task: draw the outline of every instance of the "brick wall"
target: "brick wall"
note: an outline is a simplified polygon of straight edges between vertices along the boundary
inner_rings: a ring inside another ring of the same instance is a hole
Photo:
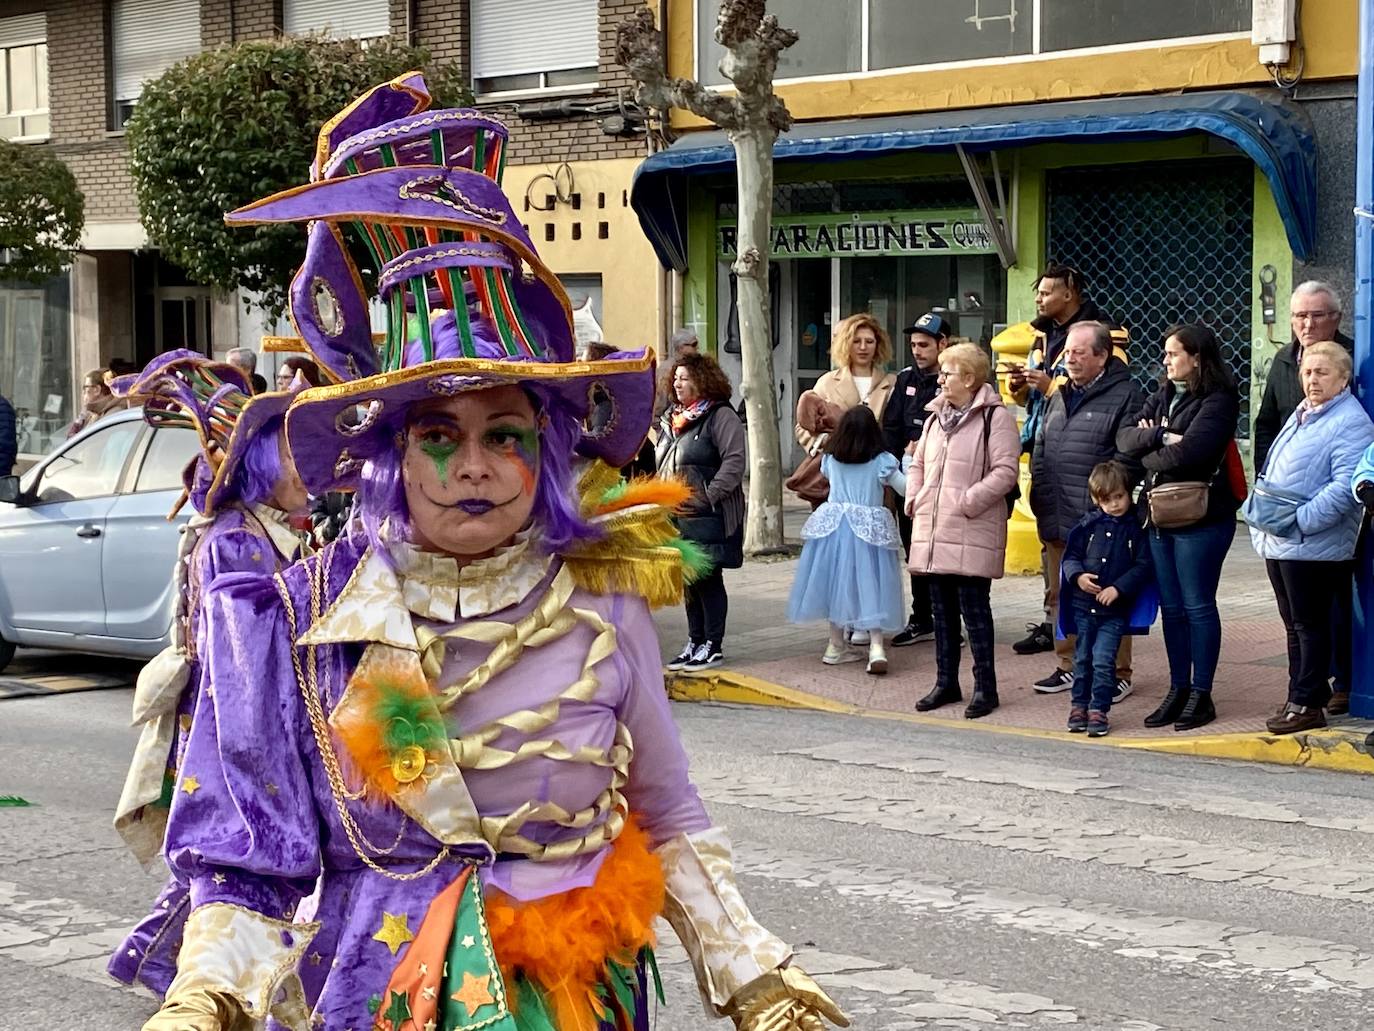
[[[282,22],[282,0],[201,0],[201,30],[202,46],[208,49],[234,41],[271,38],[279,33]]]
[[[10,0],[5,12],[47,11],[48,22],[52,141],[48,146],[71,165],[86,196],[88,222],[134,221],[137,215],[122,134],[109,131],[105,0]],[[489,105],[489,109],[511,126],[510,164],[553,164],[643,155],[642,137],[616,139],[599,130],[600,115],[581,115],[550,120],[523,119],[516,107],[540,102],[538,97],[516,104]],[[427,47],[435,59],[469,67],[471,26],[465,0],[389,0],[392,34],[404,36],[409,12],[412,41]],[[201,0],[202,45],[210,47],[230,42],[231,28],[237,39],[269,38],[281,30],[283,0]],[[622,89],[628,97],[629,79],[614,61],[616,24],[641,6],[642,0],[601,0],[599,15],[599,84],[569,99],[585,103],[613,102]]]
[[[640,156],[646,152],[643,136],[611,137],[602,132],[599,123],[603,115],[582,116],[546,121],[523,120],[516,112],[518,107],[538,103],[538,97],[518,104],[485,105],[510,126],[511,136],[508,162],[518,164],[570,162]],[[594,102],[614,101],[621,92],[629,100],[633,82],[615,60],[616,26],[643,4],[643,0],[600,0],[598,23],[598,85],[594,91],[571,99]]]

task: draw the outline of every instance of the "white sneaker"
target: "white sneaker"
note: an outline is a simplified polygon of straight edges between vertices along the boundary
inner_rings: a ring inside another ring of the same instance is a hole
[[[676,671],[680,670],[691,661],[698,647],[689,640],[680,653],[666,664],[666,669],[670,671]]]
[[[869,644],[871,639],[870,631],[866,630],[852,630],[849,635],[848,639],[848,643],[855,646],[865,646]]]
[[[719,666],[723,661],[723,654],[719,646],[709,641],[697,647],[691,660],[682,667],[682,672],[698,672]]]
[[[1113,694],[1113,704],[1119,703],[1131,694],[1133,689],[1131,680],[1126,678],[1118,678],[1115,684]]]
[[[870,642],[866,672],[872,675],[883,675],[887,673],[888,667],[888,661],[882,636],[874,636]]]
[[[860,653],[848,647],[838,647],[829,643],[822,658],[823,663],[829,665],[836,665],[853,662],[862,661],[864,656]]]

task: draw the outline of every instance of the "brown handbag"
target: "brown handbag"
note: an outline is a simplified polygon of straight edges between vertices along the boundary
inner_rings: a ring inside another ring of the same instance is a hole
[[[1163,484],[1153,487],[1148,494],[1149,522],[1158,529],[1179,529],[1195,524],[1207,515],[1211,484],[1199,481],[1184,481]]]
[[[830,486],[828,481],[821,471],[822,454],[807,455],[807,457],[784,482],[784,486],[803,500],[814,505],[827,500]]]

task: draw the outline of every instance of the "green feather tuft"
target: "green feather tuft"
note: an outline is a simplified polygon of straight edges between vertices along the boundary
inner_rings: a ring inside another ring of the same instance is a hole
[[[608,488],[602,492],[600,500],[602,505],[610,505],[620,500],[627,492],[630,486],[630,482],[623,478],[614,485]]]
[[[442,745],[447,736],[447,729],[430,696],[416,697],[402,688],[384,683],[378,686],[378,697],[374,710],[374,717],[384,728],[384,742],[388,750],[393,754],[407,747],[417,746],[427,751]]]
[[[0,796],[0,807],[30,807],[34,804],[19,796],[10,795],[12,796]]]
[[[690,584],[710,574],[714,566],[714,562],[697,543],[678,537],[666,542],[667,546],[672,547],[679,552],[682,560],[684,580]]]
[[[652,976],[657,998],[660,1004],[666,1004],[666,998],[660,973],[652,947],[646,945],[641,951],[640,955],[641,959],[647,966]]]

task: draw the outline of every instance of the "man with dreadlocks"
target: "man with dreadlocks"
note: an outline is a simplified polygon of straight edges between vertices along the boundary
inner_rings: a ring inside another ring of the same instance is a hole
[[[250,1026],[408,1031],[648,1031],[655,918],[666,915],[691,956],[707,1011],[750,1031],[813,1031],[847,1019],[792,959],[792,950],[755,921],[736,887],[729,842],[701,805],[666,698],[649,604],[672,604],[697,562],[671,524],[688,488],[651,481],[622,484],[614,471],[637,453],[654,408],[654,360],[642,350],[577,362],[568,297],[539,257],[499,184],[507,130],[480,111],[430,111],[422,77],[412,73],[370,91],[322,128],[310,183],[234,212],[232,223],[307,223],[308,255],[291,288],[292,316],[313,359],[339,382],[302,392],[288,411],[286,435],[310,491],[355,490],[358,517],[346,535],[276,576],[221,576],[207,596],[207,674],[174,791],[165,856],[192,899],[175,981],[147,1031],[218,1031]],[[388,320],[380,352],[372,341],[362,271],[369,270]],[[609,417],[584,430],[591,396],[611,401]]]
[[[302,510],[308,500],[285,447],[284,419],[291,391],[252,396],[250,383],[236,367],[210,361],[196,352],[177,350],[158,357],[141,373],[115,379],[113,392],[142,404],[145,420],[157,427],[194,429],[202,450],[183,472],[184,494],[169,518],[189,499],[196,513],[184,528],[173,575],[178,590],[172,645],[147,665],[139,676],[132,719],[143,728],[116,815],[115,826],[140,862],[148,866],[162,849],[172,784],[186,743],[202,677],[206,627],[201,602],[212,581],[222,573],[251,572],[269,575],[298,558],[301,542],[287,525],[287,515]],[[141,983],[161,997],[172,979],[190,900],[185,886],[173,878],[156,900],[151,913],[137,925],[111,957],[109,974],[125,984]]]

